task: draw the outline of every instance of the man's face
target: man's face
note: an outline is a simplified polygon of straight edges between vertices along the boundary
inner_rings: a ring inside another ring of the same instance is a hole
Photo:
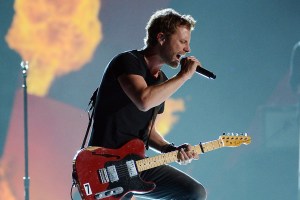
[[[187,53],[188,52],[190,52],[190,48],[191,30],[186,26],[178,26],[175,33],[166,38],[164,42],[162,44],[161,53],[161,57],[165,63],[169,65],[174,68],[175,68],[179,65],[181,57]]]

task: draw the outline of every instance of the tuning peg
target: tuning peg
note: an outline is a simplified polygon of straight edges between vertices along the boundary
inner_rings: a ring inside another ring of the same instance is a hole
[[[247,136],[247,133],[243,134],[246,136]]]

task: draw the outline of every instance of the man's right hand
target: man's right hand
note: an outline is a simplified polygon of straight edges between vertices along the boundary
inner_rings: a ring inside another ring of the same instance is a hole
[[[177,74],[180,74],[184,76],[186,80],[190,79],[193,75],[196,70],[197,66],[201,66],[201,64],[199,60],[195,57],[194,56],[190,56],[188,57],[182,58],[180,62],[181,66],[181,69],[179,73]]]

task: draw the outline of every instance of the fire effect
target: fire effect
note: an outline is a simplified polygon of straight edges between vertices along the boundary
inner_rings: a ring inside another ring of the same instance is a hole
[[[35,95],[42,96],[46,95],[51,84],[55,77],[63,75],[80,69],[86,63],[90,61],[97,46],[102,38],[101,24],[98,18],[100,7],[100,0],[40,0],[34,1],[16,0],[14,5],[15,13],[14,19],[6,37],[9,47],[19,53],[23,59],[29,61],[28,82],[28,92]]]
[[[6,167],[0,162],[0,190],[1,192],[0,197],[1,197],[0,199],[12,200],[16,200],[15,196],[14,196],[12,191],[10,187],[7,175],[8,174],[7,171]]]
[[[179,119],[177,115],[175,114],[178,112],[183,112],[185,109],[184,100],[182,99],[170,99],[166,101],[166,103],[164,113],[163,112],[162,117],[160,117],[157,124],[157,128],[162,135],[165,135],[169,133],[172,127]]]

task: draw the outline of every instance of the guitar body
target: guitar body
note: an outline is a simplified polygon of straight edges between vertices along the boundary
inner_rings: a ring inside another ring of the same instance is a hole
[[[145,149],[144,144],[140,139],[135,139],[130,141],[118,149],[109,149],[101,147],[93,147],[91,146],[78,151],[73,160],[73,178],[83,200],[116,200],[120,199],[129,192],[144,193],[154,190],[155,183],[142,181],[139,175],[140,172],[168,163],[177,161],[178,150],[159,155],[149,158],[145,158]],[[224,147],[236,147],[242,144],[250,144],[252,138],[246,135],[223,135],[219,137],[219,139],[197,145],[192,147],[193,151],[198,154],[204,153]]]
[[[109,200],[117,200],[121,198],[129,192],[133,192],[144,193],[152,191],[155,187],[155,184],[150,182],[144,182],[140,177],[136,167],[135,161],[144,158],[145,152],[144,143],[138,138],[127,143],[118,149],[109,149],[101,147],[88,147],[81,150],[75,155],[73,162],[73,178],[83,200],[94,200],[98,199]]]

